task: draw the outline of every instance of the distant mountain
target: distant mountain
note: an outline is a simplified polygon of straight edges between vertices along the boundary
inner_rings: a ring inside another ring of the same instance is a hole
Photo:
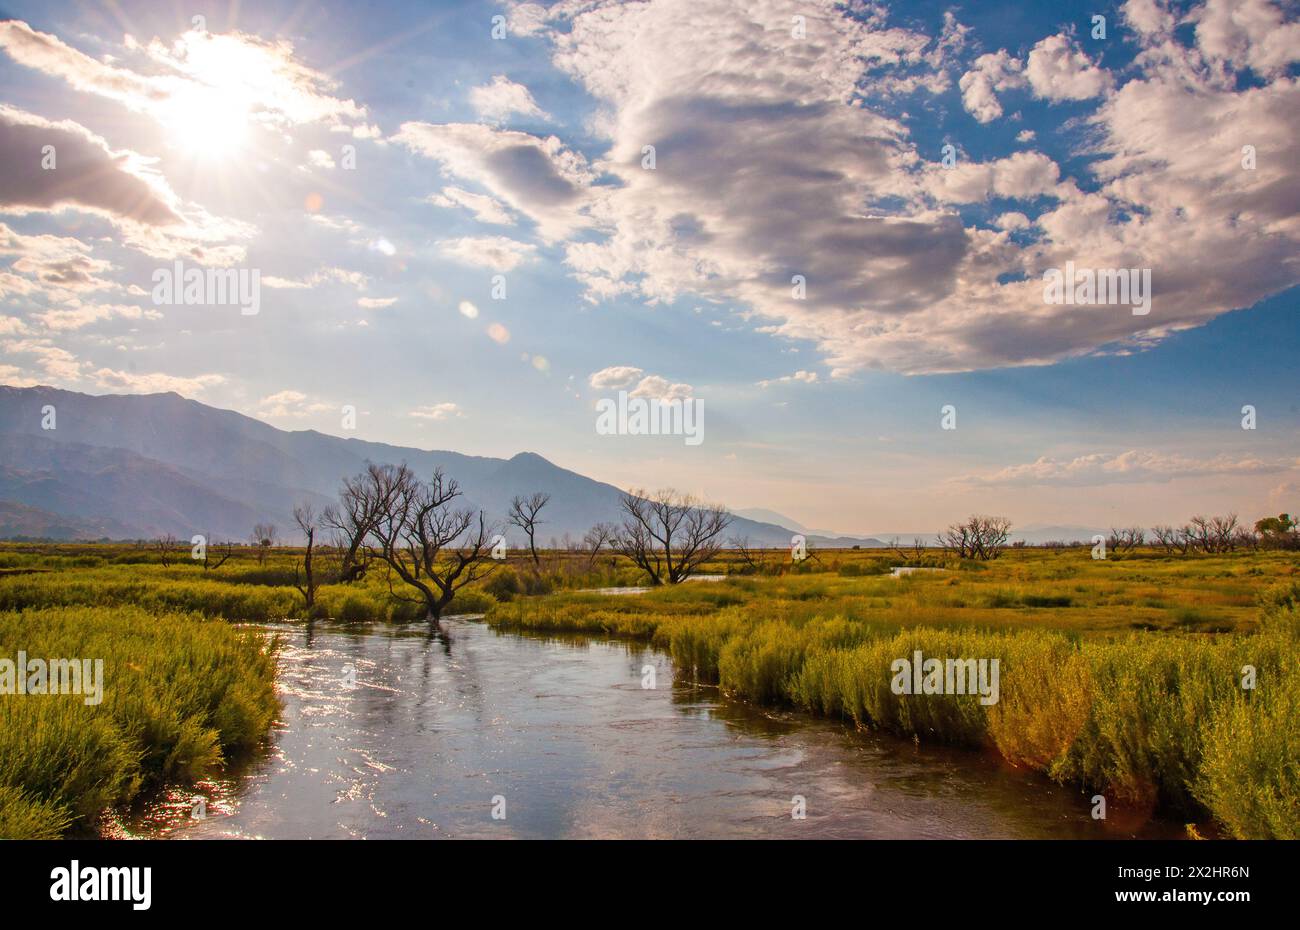
[[[789,517],[778,512],[764,508],[741,508],[732,511],[734,515],[755,521],[773,524],[788,528],[813,540],[820,546],[846,548],[856,545],[866,548],[882,547],[886,544],[875,536],[858,537],[838,534],[833,531],[808,527]]]
[[[1022,539],[1030,544],[1037,545],[1047,542],[1091,542],[1093,535],[1109,535],[1109,528],[1102,528],[1067,525],[1052,525],[1032,524],[1022,528],[1013,528],[1011,535],[1013,541]]]
[[[67,541],[127,538],[135,536],[131,527],[109,520],[86,520],[64,516],[10,501],[0,500],[0,538]]]
[[[593,523],[619,520],[620,489],[566,470],[529,451],[504,459],[411,448],[327,435],[313,430],[285,431],[233,411],[214,408],[172,393],[141,395],[89,395],[52,388],[0,386],[0,501],[40,511],[45,517],[13,509],[12,532],[0,532],[0,537],[36,535],[22,527],[60,524],[74,539],[107,534],[115,538],[146,538],[169,533],[185,538],[200,532],[214,539],[246,539],[255,522],[274,522],[283,537],[290,538],[292,506],[305,500],[321,507],[335,500],[341,480],[364,469],[368,462],[406,464],[423,477],[439,466],[462,485],[465,505],[485,510],[492,521],[503,521],[512,497],[541,491],[552,495],[540,528],[541,540],[579,539]],[[788,547],[794,530],[783,523],[737,516],[727,535],[746,536],[754,546]],[[876,539],[808,537],[815,546],[880,545]],[[43,407],[55,407],[55,429],[42,429]]]

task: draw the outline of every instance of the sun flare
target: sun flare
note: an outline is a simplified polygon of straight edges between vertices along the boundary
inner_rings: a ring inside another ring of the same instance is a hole
[[[171,143],[201,158],[230,156],[242,148],[247,141],[250,118],[250,110],[247,104],[236,95],[227,90],[205,87],[193,87],[175,97],[168,105],[162,119]]]

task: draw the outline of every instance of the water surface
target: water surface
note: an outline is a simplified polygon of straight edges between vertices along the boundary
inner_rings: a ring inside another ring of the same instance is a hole
[[[888,838],[893,837],[1095,837],[1134,834],[1090,818],[1087,797],[975,753],[930,748],[795,713],[773,712],[721,698],[716,689],[675,680],[669,658],[642,645],[588,638],[501,634],[468,619],[450,619],[445,644],[420,627],[283,626],[280,689],[284,710],[267,751],[227,778],[159,798],[126,824],[127,834],[197,838],[680,837]],[[1177,835],[1173,825],[1143,824],[1139,836]],[[796,794],[806,799],[806,820],[791,818]],[[192,817],[192,801],[204,797],[206,818]]]

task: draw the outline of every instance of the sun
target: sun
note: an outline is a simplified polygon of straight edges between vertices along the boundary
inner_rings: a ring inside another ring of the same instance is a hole
[[[201,159],[226,158],[238,152],[247,141],[251,112],[247,103],[229,89],[195,85],[185,89],[170,100],[161,116],[161,121],[172,144]]]

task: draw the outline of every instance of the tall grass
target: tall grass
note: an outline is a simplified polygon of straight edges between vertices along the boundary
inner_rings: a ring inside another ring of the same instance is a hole
[[[55,608],[23,612],[0,612],[0,656],[13,660],[21,649],[30,658],[103,659],[103,703],[87,707],[83,695],[0,695],[0,837],[35,838],[92,830],[101,812],[164,782],[190,782],[205,775],[235,752],[256,745],[265,735],[278,708],[274,692],[275,643],[258,632],[183,614],[154,614],[139,608]]]
[[[737,698],[768,704],[783,704],[920,740],[992,749],[1012,763],[1106,795],[1114,801],[1195,817],[1208,811],[1234,835],[1245,837],[1295,837],[1300,830],[1300,734],[1294,724],[1300,704],[1300,675],[1296,669],[1300,585],[1290,581],[1264,595],[1258,634],[1220,637],[1164,633],[1082,638],[1057,630],[1014,628],[999,631],[924,625],[897,626],[897,611],[867,609],[858,618],[824,613],[838,598],[829,590],[812,606],[800,596],[801,578],[767,582],[760,590],[771,597],[710,609],[738,596],[731,583],[661,596],[658,592],[637,599],[560,596],[494,607],[487,622],[511,628],[599,631],[646,637],[670,653],[680,672],[716,684]],[[909,695],[893,693],[891,664],[920,650],[927,657],[999,660],[1000,700],[987,706],[975,695]],[[1256,669],[1256,689],[1242,688],[1245,666]]]

